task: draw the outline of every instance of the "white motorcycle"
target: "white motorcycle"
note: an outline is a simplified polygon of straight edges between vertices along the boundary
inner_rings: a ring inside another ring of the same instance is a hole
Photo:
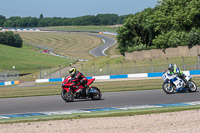
[[[168,74],[168,71],[167,71],[163,73],[162,78],[164,82],[163,83],[162,87],[164,91],[168,94],[171,94],[175,92],[187,92],[187,91],[191,92],[195,92],[197,91],[197,87],[195,83],[191,80],[192,78],[191,76],[183,75],[185,76],[185,80],[188,82],[186,83],[180,78],[176,75],[172,75]]]

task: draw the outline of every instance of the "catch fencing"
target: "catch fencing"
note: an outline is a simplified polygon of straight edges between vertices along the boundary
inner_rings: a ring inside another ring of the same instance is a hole
[[[196,57],[192,57],[190,58],[181,58],[173,60],[174,59],[158,60],[149,60],[144,63],[137,61],[139,62],[134,61],[130,62],[124,62],[120,61],[116,64],[106,62],[106,63],[100,65],[96,64],[87,65],[83,64],[76,65],[77,70],[81,72],[86,76],[91,76],[112,75],[130,74],[141,73],[148,73],[159,72],[163,72],[167,69],[168,63],[175,64],[183,71],[196,70],[200,70],[200,58]],[[36,71],[38,72],[36,72],[24,75],[19,73],[17,70],[7,70],[0,72],[0,82],[3,81],[12,81],[16,80],[31,81],[37,79],[61,78],[69,75],[68,71],[69,69],[69,64],[65,64],[64,66],[60,65],[56,67],[52,67],[50,66],[47,68],[42,68],[38,67]]]
[[[167,65],[163,66],[131,66],[133,67],[129,66],[125,66],[121,65],[120,67],[116,68],[109,68],[109,66],[105,67],[101,67],[93,66],[93,68],[89,69],[85,69],[84,67],[81,69],[80,70],[84,75],[88,76],[92,76],[109,75],[118,75],[123,74],[140,73],[148,73],[159,72],[163,72],[167,70]],[[190,70],[200,70],[200,66],[197,64],[189,64],[187,65],[183,65],[178,67],[183,71]]]
[[[82,72],[85,76],[92,76],[111,75],[116,75],[125,74],[144,73],[163,72],[167,70],[167,65],[159,66],[155,66],[152,64],[148,64],[145,66],[140,66],[136,64],[131,65],[126,63],[122,63],[115,67],[111,66],[107,63],[108,64],[101,65],[97,65],[93,64],[93,65],[89,67],[87,65],[87,67],[82,64],[81,64],[77,67],[76,67],[78,71]],[[55,68],[44,69],[40,69],[39,79],[56,78],[61,78],[69,75],[68,70],[69,69],[62,69],[60,65],[60,69],[59,67]],[[200,65],[198,64],[187,64],[181,65],[177,64],[177,65],[182,71],[195,70],[200,70]],[[57,75],[53,74],[57,71]]]
[[[1,71],[0,74],[0,82],[9,81],[14,81],[19,80],[19,71],[11,70],[4,70],[6,71]]]

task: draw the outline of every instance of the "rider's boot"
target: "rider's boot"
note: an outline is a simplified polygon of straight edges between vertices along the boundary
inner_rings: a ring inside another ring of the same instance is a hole
[[[87,87],[86,88],[86,94],[88,97],[89,93],[89,88],[90,90],[89,86]]]
[[[89,91],[90,87],[86,84],[84,85],[85,87],[85,93],[87,97],[89,95]]]
[[[189,86],[189,82],[186,80],[184,75],[180,76],[180,78],[184,81],[185,85],[185,88],[188,88]]]
[[[189,83],[184,77],[183,81],[185,82],[185,88],[188,88],[189,87]]]

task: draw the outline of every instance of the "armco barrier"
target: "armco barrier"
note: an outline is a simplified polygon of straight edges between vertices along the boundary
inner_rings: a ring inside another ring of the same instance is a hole
[[[19,84],[19,81],[9,81],[7,82],[0,82],[0,86],[3,85],[12,85]]]
[[[163,73],[164,72],[158,72],[154,73],[145,73],[131,74],[115,75],[109,75],[97,76],[87,77],[88,79],[95,78],[97,80],[105,80],[114,79],[129,78],[136,78],[147,77],[145,78],[152,77],[161,77]],[[58,78],[54,79],[36,79],[36,83],[49,82],[55,82],[62,81],[65,79],[63,78]],[[183,70],[184,74],[189,75],[200,75],[200,70],[192,70],[190,71],[184,71]]]

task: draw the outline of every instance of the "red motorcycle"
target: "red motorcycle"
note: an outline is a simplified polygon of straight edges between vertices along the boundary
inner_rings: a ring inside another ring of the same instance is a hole
[[[70,77],[69,77],[65,79],[62,84],[62,89],[61,96],[63,100],[67,102],[71,102],[75,100],[73,99],[82,99],[91,98],[93,100],[100,100],[102,96],[101,90],[96,87],[92,86],[89,86],[94,82],[95,78],[89,79],[88,80],[87,84],[85,86],[81,85],[77,88],[75,84],[71,82]],[[88,94],[86,94],[86,88],[85,90],[86,86],[88,89]]]

